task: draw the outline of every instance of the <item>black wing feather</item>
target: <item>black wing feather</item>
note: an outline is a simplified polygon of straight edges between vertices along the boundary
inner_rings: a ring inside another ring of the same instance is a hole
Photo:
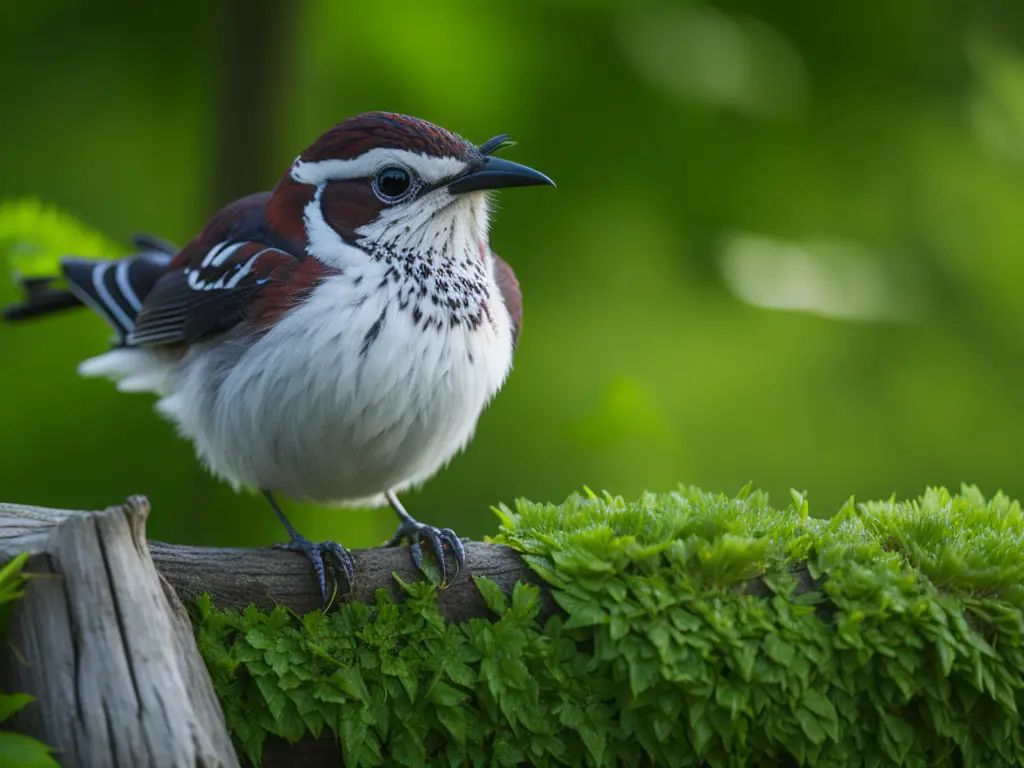
[[[193,343],[230,330],[243,320],[245,311],[257,291],[267,284],[278,269],[288,273],[299,262],[291,253],[259,243],[243,241],[239,243],[219,243],[206,254],[198,266],[184,266],[170,271],[161,277],[147,298],[128,339],[130,345],[147,345]],[[225,258],[217,258],[230,247],[234,248]]]
[[[21,283],[26,295],[23,302],[3,310],[7,320],[22,320],[84,305],[94,309],[117,333],[122,344],[130,331],[144,299],[157,281],[167,270],[174,252],[173,246],[151,238],[136,238],[136,245],[144,247],[140,252],[120,259],[106,260],[66,257],[60,260],[60,270],[66,285],[60,285],[56,277],[36,277],[22,279]]]

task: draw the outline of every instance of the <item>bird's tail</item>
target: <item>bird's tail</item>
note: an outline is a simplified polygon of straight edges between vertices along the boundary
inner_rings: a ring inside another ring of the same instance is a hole
[[[60,260],[61,277],[32,277],[19,279],[25,296],[22,302],[3,308],[0,313],[6,321],[17,322],[86,305],[104,319],[116,332],[121,345],[131,332],[142,303],[158,279],[163,275],[177,250],[175,246],[153,237],[141,235],[134,238],[137,253],[116,260],[101,260],[67,257]]]

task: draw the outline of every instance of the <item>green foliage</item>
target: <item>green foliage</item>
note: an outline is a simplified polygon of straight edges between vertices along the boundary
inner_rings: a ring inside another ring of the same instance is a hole
[[[785,508],[773,509],[765,494],[744,489],[735,499],[688,488],[631,502],[607,495],[575,495],[560,505],[519,502],[514,511],[502,506],[500,542],[514,546],[545,583],[564,612],[539,625],[539,590],[519,583],[509,597],[492,582],[477,578],[477,586],[496,619],[445,625],[437,609],[435,585],[401,583],[406,600],[395,605],[381,589],[374,605],[347,604],[330,615],[221,611],[205,597],[197,603],[197,640],[223,702],[230,729],[255,763],[268,733],[292,740],[333,731],[343,746],[347,766],[567,765],[640,766],[815,765],[995,766],[1024,764],[1018,709],[1024,702],[1024,590],[1024,516],[1018,503],[1000,495],[987,502],[975,487],[956,495],[934,488],[913,502],[848,503],[830,520],[814,518],[800,493]]]
[[[58,764],[51,756],[51,749],[44,744],[21,734],[0,730],[0,765],[12,768],[59,768]],[[23,595],[26,577],[21,571],[28,557],[25,553],[15,558],[0,569],[0,610],[5,610],[10,603]],[[13,715],[35,700],[28,694],[0,694],[0,727]]]
[[[58,274],[57,263],[61,256],[78,255],[93,257],[111,257],[124,254],[124,249],[99,232],[84,225],[69,213],[54,207],[45,205],[33,198],[19,198],[0,202],[0,256],[6,256],[8,265],[25,276],[52,276]]]

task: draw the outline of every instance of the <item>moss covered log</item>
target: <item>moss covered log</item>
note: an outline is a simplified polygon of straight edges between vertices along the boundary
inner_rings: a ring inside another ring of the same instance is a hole
[[[746,489],[733,498],[688,488],[631,501],[586,493],[555,506],[522,502],[500,511],[499,541],[516,549],[542,585],[519,584],[508,594],[486,577],[474,581],[492,616],[447,623],[438,609],[438,587],[429,582],[397,581],[403,600],[382,589],[371,604],[351,602],[325,613],[219,609],[206,597],[193,606],[197,637],[234,736],[247,757],[257,764],[269,736],[293,742],[312,736],[338,738],[347,766],[490,766],[545,765],[658,766],[813,765],[999,766],[1024,764],[1019,708],[1024,702],[1024,517],[1019,504],[999,494],[988,501],[972,486],[955,495],[937,488],[910,502],[849,503],[829,519],[815,518],[799,493],[785,507],[773,508],[764,494]],[[554,599],[560,610],[539,617],[542,595]]]

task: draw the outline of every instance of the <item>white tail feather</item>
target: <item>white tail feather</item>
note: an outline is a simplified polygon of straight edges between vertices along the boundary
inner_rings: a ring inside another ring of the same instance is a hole
[[[147,349],[116,349],[86,360],[80,363],[77,370],[80,375],[87,378],[99,377],[108,378],[118,383],[117,389],[124,392],[151,392],[163,395],[169,393],[172,375],[176,359],[171,353]]]

